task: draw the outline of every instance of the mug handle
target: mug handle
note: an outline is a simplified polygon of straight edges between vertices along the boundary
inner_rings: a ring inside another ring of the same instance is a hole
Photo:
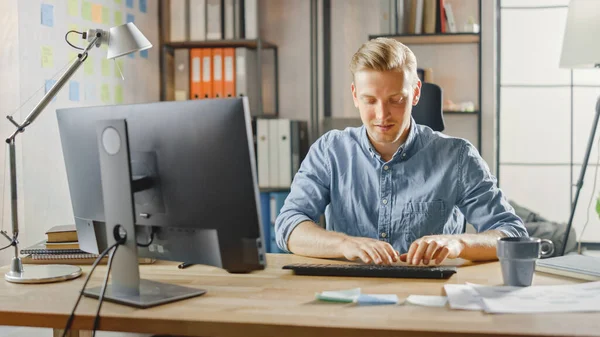
[[[541,250],[540,254],[542,258],[544,258],[549,257],[553,255],[555,250],[554,245],[552,241],[547,239],[541,239]],[[543,249],[544,245],[548,247],[546,250]]]

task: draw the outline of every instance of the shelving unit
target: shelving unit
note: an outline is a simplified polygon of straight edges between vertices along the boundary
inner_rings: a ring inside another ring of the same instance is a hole
[[[429,45],[436,46],[451,45],[464,46],[476,45],[477,51],[477,96],[475,105],[477,109],[473,112],[444,110],[443,114],[447,117],[452,116],[459,116],[469,115],[477,118],[477,147],[481,154],[482,146],[482,134],[481,136],[482,124],[481,99],[482,95],[481,78],[482,78],[481,63],[482,52],[481,39],[481,30],[477,33],[447,33],[425,34],[406,34],[370,35],[369,39],[384,37],[396,39],[409,47],[417,45]],[[481,16],[482,5],[481,0],[477,2],[478,6],[479,22],[481,22]],[[435,66],[427,65],[434,69],[434,79],[435,77]],[[444,86],[441,84],[442,90],[444,90]],[[419,61],[418,55],[416,60]]]
[[[262,71],[262,53],[257,51],[256,64],[258,77],[256,82],[261,83],[258,87],[259,113],[253,113],[253,117],[266,117],[270,118],[277,117],[279,113],[279,92],[278,59],[277,46],[260,38],[254,39],[215,40],[172,42],[169,39],[170,34],[169,30],[170,10],[170,0],[162,0],[160,3],[159,24],[160,34],[159,33],[160,53],[160,97],[161,101],[169,101],[175,99],[175,88],[174,90],[175,71],[174,50],[179,49],[204,48],[236,48],[240,47],[259,50],[271,50],[274,54],[274,85],[275,109],[274,114],[265,115],[263,108]]]

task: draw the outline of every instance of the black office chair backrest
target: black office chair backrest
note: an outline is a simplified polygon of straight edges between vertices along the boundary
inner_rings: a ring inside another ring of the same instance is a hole
[[[416,123],[428,126],[435,131],[443,131],[445,127],[443,116],[443,100],[442,89],[435,84],[422,82],[420,98],[418,104],[412,108],[412,115]]]

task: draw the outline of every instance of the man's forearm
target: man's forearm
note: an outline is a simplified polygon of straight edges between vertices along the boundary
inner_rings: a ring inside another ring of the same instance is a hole
[[[347,236],[344,234],[336,232],[328,231],[320,227],[312,221],[304,221],[295,227],[288,240],[288,249],[295,254],[314,257],[327,258],[338,258],[343,257],[340,247]]]
[[[464,246],[464,248],[459,257],[465,259],[473,261],[484,261],[497,259],[496,246],[497,248],[497,239],[506,236],[503,232],[496,230],[487,231],[475,234],[460,234],[456,235]]]

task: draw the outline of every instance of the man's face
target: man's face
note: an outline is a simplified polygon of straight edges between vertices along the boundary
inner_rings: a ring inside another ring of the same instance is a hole
[[[354,81],[352,85],[352,93],[355,106],[359,109],[362,122],[366,126],[369,137],[375,145],[389,145],[400,142],[402,135],[407,135],[410,126],[412,105],[417,104],[421,85],[420,80],[413,88],[410,75],[402,72],[362,70],[354,73]]]

